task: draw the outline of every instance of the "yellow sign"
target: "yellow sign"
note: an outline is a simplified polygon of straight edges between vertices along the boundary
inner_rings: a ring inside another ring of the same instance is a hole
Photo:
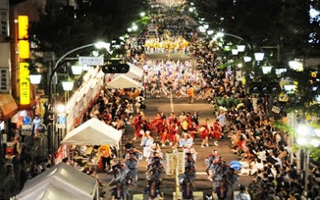
[[[28,16],[23,15],[19,15],[18,18],[18,30],[19,48],[19,58],[22,59],[26,59],[30,58],[30,44],[28,38],[29,38],[28,34],[28,30],[29,22]]]
[[[30,74],[28,67],[29,67],[29,63],[24,62],[20,62],[22,63],[19,63],[19,76],[20,80],[19,84],[20,88],[20,104],[23,105],[29,105],[30,103],[30,89],[29,72]]]

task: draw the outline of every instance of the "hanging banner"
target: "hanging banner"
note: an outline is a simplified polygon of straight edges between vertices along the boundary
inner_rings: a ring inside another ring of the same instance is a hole
[[[178,150],[177,153],[177,165],[176,163],[178,170],[178,174],[184,174],[185,170],[185,154],[183,150]]]
[[[166,173],[168,176],[172,176],[174,173],[175,167],[174,163],[175,163],[174,159],[174,155],[172,151],[167,151],[166,154]]]
[[[19,80],[20,92],[20,104],[23,105],[29,105],[30,103],[30,89],[29,72],[30,74],[28,67],[29,67],[29,63],[24,62],[20,62],[22,63],[19,63],[19,76],[20,82]]]

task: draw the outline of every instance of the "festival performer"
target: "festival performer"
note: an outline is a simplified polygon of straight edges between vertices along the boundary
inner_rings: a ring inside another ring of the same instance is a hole
[[[164,130],[161,134],[161,141],[162,147],[163,147],[167,146],[164,144],[167,142],[169,135],[168,127],[164,127]]]
[[[141,113],[137,113],[136,117],[134,117],[132,124],[133,124],[135,132],[135,136],[134,136],[133,140],[134,142],[137,138],[141,137],[140,130],[142,130],[143,126],[142,128],[143,121]]]
[[[188,103],[191,104],[193,104],[195,93],[194,89],[192,85],[190,85],[190,87],[188,89],[187,94],[189,99]]]
[[[216,146],[218,146],[218,140],[221,138],[222,134],[222,127],[218,119],[216,119],[214,123],[213,123],[211,135],[215,141],[214,144]]]
[[[205,148],[206,145],[208,147],[209,146],[208,142],[208,138],[211,130],[211,125],[210,127],[209,119],[206,119],[205,123],[201,125],[200,129],[199,130],[202,140],[201,147],[204,148]]]
[[[152,123],[155,128],[155,132],[157,136],[159,136],[163,130],[164,129],[163,124],[163,120],[160,113],[157,113],[156,117],[152,122]]]
[[[149,153],[150,147],[153,144],[154,140],[151,136],[150,133],[150,131],[146,131],[144,134],[144,135],[141,140],[140,146],[143,146],[143,156],[147,158],[145,159],[148,160]]]

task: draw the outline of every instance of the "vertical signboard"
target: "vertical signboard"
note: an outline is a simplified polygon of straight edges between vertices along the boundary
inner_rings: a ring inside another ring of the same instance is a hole
[[[23,15],[19,15],[18,18],[18,30],[19,48],[19,58],[22,59],[26,59],[30,58],[30,46],[28,38],[28,31],[29,21],[28,16]]]
[[[8,5],[8,1],[6,0],[1,0],[0,3],[0,40],[5,38],[8,37],[9,33],[9,18]]]
[[[8,68],[4,67],[0,67],[0,93],[9,93],[9,75]]]
[[[29,68],[29,63],[24,62],[20,62],[19,65],[19,72],[20,84],[19,82],[20,90],[20,104],[23,105],[29,105],[30,103],[30,86],[29,75],[29,71],[28,66]]]

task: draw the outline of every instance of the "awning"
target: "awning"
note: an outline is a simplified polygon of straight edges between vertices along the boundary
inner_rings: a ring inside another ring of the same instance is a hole
[[[8,94],[0,94],[0,119],[1,121],[6,120],[13,116],[18,110],[18,106],[14,99],[12,95]]]

